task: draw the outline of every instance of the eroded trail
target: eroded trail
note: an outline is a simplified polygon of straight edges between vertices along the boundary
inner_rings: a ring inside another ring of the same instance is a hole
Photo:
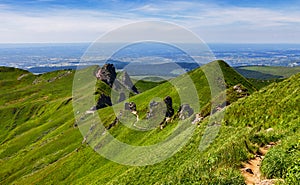
[[[246,163],[243,163],[243,167],[244,168],[240,169],[245,179],[245,183],[248,185],[271,185],[275,184],[275,182],[279,180],[275,179],[264,179],[261,175],[260,169],[261,163],[265,155],[271,147],[275,145],[275,143],[270,143],[270,144],[260,148],[259,150],[259,154],[256,154],[256,157]]]

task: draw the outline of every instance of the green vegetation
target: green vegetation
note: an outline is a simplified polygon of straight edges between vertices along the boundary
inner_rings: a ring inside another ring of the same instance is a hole
[[[135,83],[136,88],[138,89],[140,93],[145,92],[145,91],[153,88],[165,82],[166,81],[161,81],[155,82],[157,81],[153,81],[150,79],[148,80],[140,80],[136,81],[136,83],[134,82],[132,83]]]
[[[244,67],[239,67],[235,68],[237,71],[247,78],[259,79],[266,80],[281,78],[287,78],[291,76],[300,72],[300,66],[298,67],[293,67],[273,66],[242,66]]]
[[[256,89],[260,89],[269,85],[275,82],[279,82],[291,76],[300,72],[300,67],[293,67],[273,66],[242,66],[240,67],[235,67],[235,70],[241,74],[251,82]]]
[[[157,164],[139,167],[135,167],[118,164],[106,159],[97,153],[83,141],[83,137],[77,127],[74,126],[75,121],[72,104],[72,87],[74,71],[58,71],[36,76],[26,71],[6,68],[1,68],[0,75],[0,116],[1,120],[0,129],[0,184],[7,184],[243,184],[244,180],[239,170],[242,163],[254,157],[259,147],[272,142],[280,143],[268,152],[262,164],[262,171],[265,177],[283,178],[287,184],[294,184],[299,182],[300,171],[299,152],[299,121],[299,103],[300,73],[284,81],[274,83],[257,92],[250,82],[239,74],[224,62],[217,61],[223,71],[228,95],[227,100],[232,104],[225,109],[225,117],[221,125],[217,137],[207,149],[201,152],[197,149],[207,129],[213,132],[219,127],[209,124],[209,117],[205,118],[196,128],[191,138],[175,155]],[[142,89],[143,93],[134,96],[129,99],[135,102],[141,119],[146,116],[149,102],[156,97],[163,98],[168,95],[172,96],[175,112],[180,107],[180,101],[178,93],[171,83],[178,83],[180,87],[184,87],[183,75],[171,81],[159,84],[152,84],[142,81],[137,87]],[[160,142],[173,133],[179,122],[175,116],[174,121],[161,130],[159,128],[143,132],[131,129],[128,125],[118,124],[109,130],[110,134],[121,141],[132,145],[145,146]],[[202,108],[210,104],[211,95],[207,80],[201,68],[188,72],[199,96],[199,102],[187,102],[192,105],[198,105]],[[115,115],[111,106],[97,111],[105,127],[114,121]],[[97,82],[96,96],[100,93],[111,94],[111,89],[102,82]],[[238,84],[247,91],[248,95],[242,97],[231,88]],[[93,120],[91,114],[85,117],[88,123]],[[191,124],[189,119],[181,124]],[[123,108],[123,104],[119,104],[115,108]],[[270,127],[274,129],[270,132],[265,131]],[[27,75],[18,80],[23,74]]]

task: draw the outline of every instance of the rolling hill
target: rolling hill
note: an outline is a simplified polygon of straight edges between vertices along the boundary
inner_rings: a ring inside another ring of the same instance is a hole
[[[219,65],[224,75],[224,81],[215,78],[215,83],[223,83],[227,93],[226,101],[231,104],[220,111],[196,124],[191,124],[192,119],[180,120],[174,116],[173,121],[167,124],[162,130],[156,125],[151,129],[144,131],[133,129],[132,125],[117,124],[107,131],[118,140],[133,146],[150,146],[163,141],[168,138],[182,126],[185,130],[192,127],[193,131],[189,138],[184,138],[182,146],[175,154],[163,161],[145,166],[120,164],[107,159],[97,153],[88,144],[95,146],[92,142],[86,142],[81,133],[87,133],[94,121],[94,116],[90,115],[80,116],[73,112],[73,106],[79,98],[84,98],[87,94],[72,95],[75,72],[67,70],[51,72],[36,76],[26,71],[12,68],[0,67],[1,98],[0,115],[1,120],[0,129],[0,184],[7,184],[244,184],[244,179],[239,170],[242,163],[254,157],[259,147],[271,142],[280,143],[272,148],[263,161],[262,172],[269,178],[282,178],[288,183],[298,182],[299,178],[299,120],[299,99],[300,75],[295,75],[290,78],[279,83],[275,83],[258,91],[254,88],[252,84],[223,61],[215,61],[204,67],[193,70],[186,74],[156,86],[149,85],[152,89],[143,89],[142,93],[131,97],[128,101],[132,101],[136,103],[142,126],[147,113],[150,100],[171,96],[173,100],[173,106],[176,112],[182,103],[181,98],[188,100],[192,94],[185,87],[186,83],[185,78],[187,74],[193,83],[198,96],[196,102],[188,102],[198,114],[207,105],[212,104],[211,98],[218,103],[218,98],[223,94],[212,94],[204,70],[212,70],[213,65]],[[123,108],[122,102],[114,106],[101,109],[96,112],[99,116],[104,126],[108,127],[116,117],[115,112]],[[199,150],[199,145],[215,132],[219,132],[214,140],[205,150]],[[247,90],[247,96],[240,97],[232,90],[235,85],[239,85]],[[108,95],[113,91],[102,82],[97,82],[98,90]],[[211,122],[211,118],[224,113],[225,117],[221,122]],[[85,119],[85,124],[81,126],[79,119]],[[275,158],[281,165],[273,164]],[[273,132],[265,131],[272,126]],[[81,88],[90,84],[83,82]],[[93,67],[85,70],[94,71]],[[135,156],[131,151],[124,151]],[[182,96],[180,90],[187,96]],[[86,107],[91,107],[87,102]]]

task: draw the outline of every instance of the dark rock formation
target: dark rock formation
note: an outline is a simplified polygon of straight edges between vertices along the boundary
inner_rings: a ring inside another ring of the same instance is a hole
[[[165,117],[172,117],[174,114],[174,110],[172,106],[172,98],[169,96],[168,96],[164,98],[165,107],[164,108],[163,102],[158,102],[154,101],[150,102],[149,107],[150,105],[150,109],[147,114],[147,119],[148,119],[154,116],[157,116],[165,111]]]
[[[183,119],[182,120],[189,118],[194,112],[194,111],[190,106],[189,104],[184,104],[182,105],[181,105],[178,111],[179,119]]]
[[[169,96],[168,96],[164,98],[164,101],[166,105],[167,110],[166,111],[166,115],[164,116],[168,117],[172,117],[174,114],[174,110],[172,106],[172,98]]]
[[[111,64],[107,63],[109,64],[104,64],[102,67],[97,70],[95,74],[97,79],[98,79],[104,82],[114,89],[114,90],[119,91],[117,92],[123,91],[126,89],[133,92],[133,93],[137,94],[139,93],[137,89],[132,82],[127,72],[126,71],[122,72],[121,73],[121,74],[117,76],[116,70],[113,64]]]
[[[126,97],[124,92],[121,92],[119,96],[119,98],[118,103],[123,101],[126,100]]]
[[[97,79],[101,80],[107,84],[108,84],[111,88],[115,80],[117,75],[116,72],[115,68],[113,64],[104,64],[96,73],[96,75]]]
[[[125,110],[136,111],[136,104],[133,102],[129,102],[131,103],[126,102],[125,104],[125,108],[124,106]]]
[[[125,71],[124,71],[121,79],[119,80],[121,80],[121,84],[127,88],[129,90],[130,90],[136,94],[137,94],[139,93],[137,89],[132,82],[127,72]]]
[[[150,109],[147,113],[147,119],[149,119],[154,116],[157,112],[161,112],[159,111],[163,108],[162,107],[160,102],[152,101],[151,101],[149,105]]]
[[[102,93],[99,98],[96,106],[97,109],[100,109],[108,106],[112,106],[111,98],[108,96]]]

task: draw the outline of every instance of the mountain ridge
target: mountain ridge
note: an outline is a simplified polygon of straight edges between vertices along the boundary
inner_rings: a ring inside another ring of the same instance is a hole
[[[238,169],[242,162],[253,157],[259,145],[274,141],[282,140],[283,144],[274,149],[274,154],[278,151],[284,150],[289,151],[290,146],[297,146],[297,139],[299,118],[297,104],[299,98],[298,91],[300,74],[296,75],[284,81],[264,88],[257,92],[252,84],[222,61],[218,61],[224,74],[227,89],[242,83],[252,95],[246,96],[232,103],[224,110],[226,114],[218,135],[214,142],[203,153],[199,152],[198,147],[204,132],[208,125],[208,118],[204,119],[196,129],[193,135],[186,145],[182,147],[180,151],[170,158],[157,164],[139,167],[133,167],[117,164],[102,157],[85,144],[81,144],[83,139],[81,134],[74,125],[75,121],[73,114],[71,89],[74,71],[59,71],[37,76],[29,75],[17,82],[17,78],[24,73],[18,72],[10,77],[14,81],[11,86],[2,80],[7,74],[1,74],[1,95],[10,92],[9,96],[2,96],[0,101],[6,103],[0,109],[0,117],[5,121],[1,123],[0,169],[0,182],[4,184],[51,184],[56,183],[67,184],[71,183],[78,184],[149,184],[153,183],[164,184],[191,184],[195,183],[204,184],[243,184],[244,180]],[[177,123],[166,125],[163,130],[157,129],[147,132],[139,133],[119,124],[110,130],[111,134],[121,141],[131,144],[140,145],[146,145],[156,143],[172,133]],[[176,102],[176,93],[167,89],[172,85],[167,82],[133,97],[129,98],[136,103],[138,112],[146,114],[148,104],[142,102],[148,102],[155,93],[160,94],[160,96],[171,95],[174,100],[174,107],[177,111],[181,103]],[[210,102],[210,90],[207,86],[206,78],[200,68],[188,73],[196,84],[197,92],[203,93],[206,97],[199,97],[201,106]],[[96,111],[106,125],[111,123],[115,117],[110,107]],[[270,172],[263,170],[266,175],[272,177],[279,171],[282,178],[292,181],[294,177],[285,176],[287,172],[296,168],[288,168]],[[286,110],[282,112],[283,118],[279,116],[279,124],[274,122],[278,117],[270,115],[267,119],[268,111],[272,109],[276,113],[281,112],[283,105],[285,105]],[[274,127],[274,132],[266,134],[265,130],[270,127]],[[291,154],[291,159],[296,159],[297,150]],[[286,102],[286,104],[272,104],[274,100],[278,102]],[[49,80],[63,74],[69,74],[53,80]],[[255,118],[258,113],[264,114],[259,119]],[[35,79],[39,79],[40,83],[32,84]],[[267,161],[263,166],[267,166],[272,164]],[[294,167],[298,165],[288,163],[284,163]],[[254,102],[261,102],[262,108]],[[293,112],[289,113],[293,107],[297,107]],[[270,97],[270,101],[265,101],[266,97]],[[267,159],[272,157],[271,152],[270,156],[266,155]],[[8,88],[2,91],[4,86]],[[245,106],[252,103],[252,106]]]

